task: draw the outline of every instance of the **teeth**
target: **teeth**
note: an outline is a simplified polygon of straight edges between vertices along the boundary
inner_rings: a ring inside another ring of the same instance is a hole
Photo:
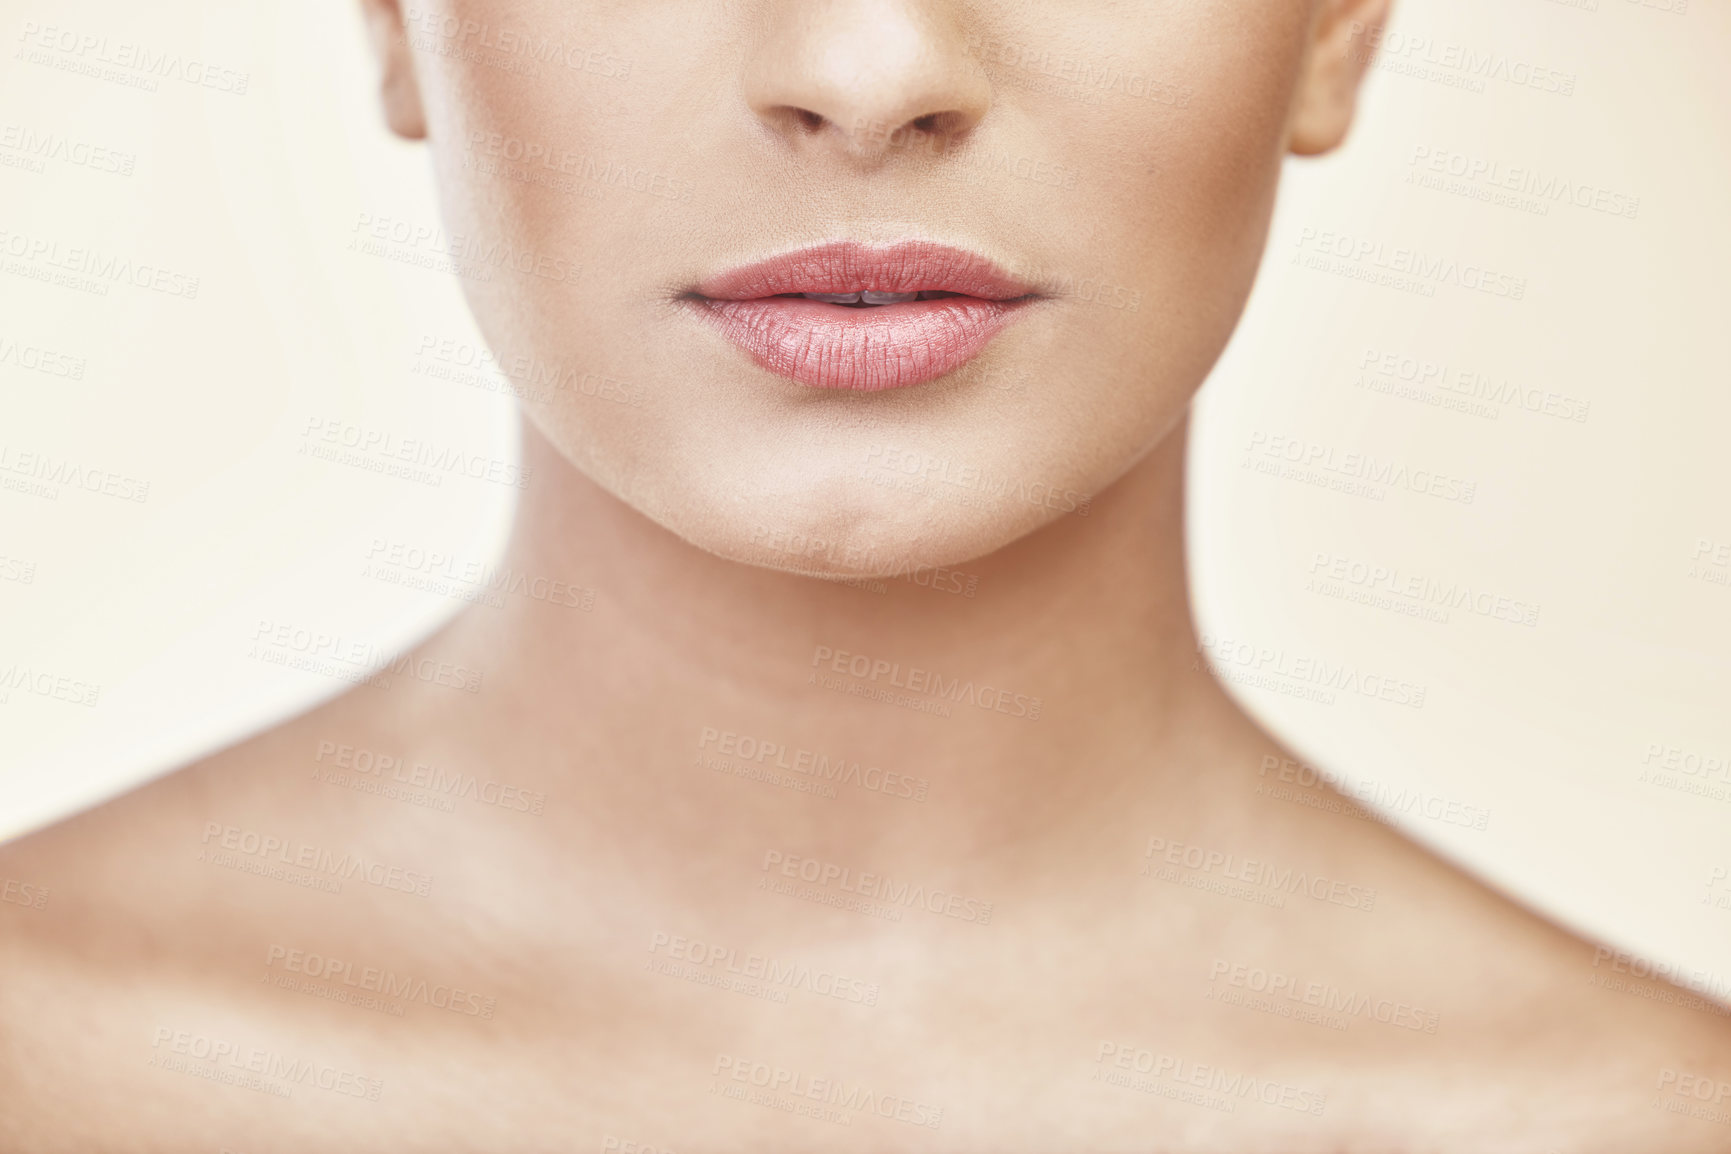
[[[937,295],[952,295],[920,292],[894,293],[866,290],[859,292],[841,294],[819,293],[808,293],[798,294],[804,298],[829,304],[878,306],[904,303]]]

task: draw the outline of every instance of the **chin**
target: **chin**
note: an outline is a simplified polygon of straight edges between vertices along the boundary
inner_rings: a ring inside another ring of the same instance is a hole
[[[1062,515],[986,493],[936,488],[928,481],[920,489],[892,487],[850,477],[796,491],[738,493],[738,499],[703,516],[664,524],[690,543],[724,559],[792,574],[828,580],[889,579],[958,566],[998,551]]]

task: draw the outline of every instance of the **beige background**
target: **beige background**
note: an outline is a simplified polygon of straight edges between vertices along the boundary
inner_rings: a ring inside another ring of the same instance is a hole
[[[1403,0],[1348,151],[1323,163],[1294,163],[1247,321],[1199,402],[1192,465],[1193,579],[1208,652],[1246,706],[1307,759],[1482,878],[1580,929],[1694,972],[1694,985],[1731,1000],[1731,767],[1731,693],[1731,380],[1725,349],[1731,172],[1731,4],[1676,0]],[[348,682],[267,661],[253,639],[281,625],[397,651],[463,605],[379,579],[368,555],[393,543],[484,561],[502,544],[512,491],[455,476],[434,487],[304,455],[308,422],[333,420],[508,461],[514,452],[511,409],[495,377],[445,374],[428,341],[479,342],[430,233],[439,227],[422,154],[385,136],[370,101],[371,67],[351,4],[62,1],[11,6],[0,34],[0,582],[0,838],[59,819],[346,689]],[[113,64],[86,74],[102,37],[201,63],[236,94]],[[23,452],[70,461],[144,502],[16,473]],[[199,287],[193,299],[99,274],[147,266]],[[27,46],[27,21],[70,33],[68,50]],[[405,230],[402,244],[354,245],[377,221]],[[98,285],[44,283],[70,262],[96,271]]]

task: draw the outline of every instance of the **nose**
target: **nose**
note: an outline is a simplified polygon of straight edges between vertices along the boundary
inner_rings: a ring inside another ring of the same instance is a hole
[[[832,151],[859,161],[881,160],[891,148],[918,140],[944,147],[964,136],[983,119],[991,103],[991,86],[955,20],[949,0],[774,0],[765,13],[766,28],[747,63],[744,83],[746,100],[759,121],[793,147]]]

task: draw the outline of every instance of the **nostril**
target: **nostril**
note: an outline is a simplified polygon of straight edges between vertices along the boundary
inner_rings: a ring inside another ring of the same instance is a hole
[[[961,111],[947,110],[925,114],[906,120],[854,117],[854,132],[844,130],[840,133],[862,146],[867,143],[927,147],[943,151],[968,133],[976,119]],[[839,129],[844,125],[842,119],[790,102],[763,111],[766,120],[780,125],[784,133],[814,138],[833,125]]]
[[[978,118],[958,110],[948,110],[923,115],[907,122],[908,129],[924,136],[950,143],[965,137],[975,125]]]

